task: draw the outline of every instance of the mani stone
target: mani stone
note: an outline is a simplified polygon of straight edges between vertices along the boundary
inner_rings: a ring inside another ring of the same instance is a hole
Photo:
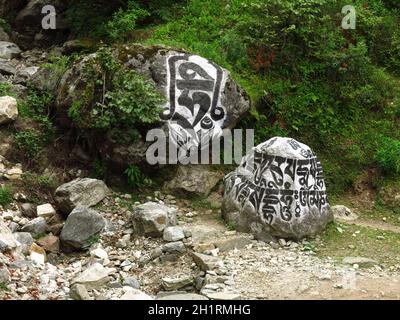
[[[225,177],[224,182],[225,190],[222,211],[223,218],[228,222],[235,223],[237,232],[250,232],[258,239],[264,241],[271,241],[274,237],[299,240],[307,236],[314,235],[324,230],[327,224],[333,220],[333,214],[328,202],[322,167],[317,157],[309,147],[291,138],[275,137],[253,148],[250,153],[243,158],[239,167]]]
[[[133,228],[135,233],[139,235],[154,237],[162,237],[164,229],[168,226],[176,224],[176,215],[175,210],[167,206],[153,202],[148,202],[138,206],[133,210],[132,219]]]
[[[62,250],[69,252],[76,250],[80,250],[88,248],[92,243],[97,235],[105,228],[105,220],[97,211],[84,207],[79,207],[74,209],[68,217],[61,232],[60,238],[60,242]]]
[[[95,179],[85,178],[79,178],[67,183],[62,185],[56,190],[55,195],[55,199],[60,210],[62,212],[65,214],[69,214],[75,207],[81,206],[90,207],[95,205],[102,201],[106,197],[109,192],[109,190],[103,181]]]
[[[15,98],[8,96],[2,96],[4,97],[0,97],[0,125],[5,124],[6,124],[13,121],[18,117],[18,113],[17,102]]]

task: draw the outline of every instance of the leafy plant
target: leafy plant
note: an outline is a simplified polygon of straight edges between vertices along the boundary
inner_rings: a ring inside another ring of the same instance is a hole
[[[158,122],[159,118],[160,107],[164,100],[161,94],[157,92],[155,85],[134,71],[127,69],[118,63],[111,49],[104,47],[97,52],[97,57],[86,66],[85,71],[88,82],[83,99],[74,102],[68,112],[71,119],[79,126],[85,128],[108,130],[116,127],[121,128],[132,128],[139,124],[145,125]]]
[[[13,200],[12,194],[10,189],[7,187],[0,187],[0,206],[4,206],[2,207],[9,205]]]
[[[375,158],[379,166],[384,173],[391,175],[400,174],[400,140],[396,140],[389,137],[381,136],[378,142],[378,147],[376,153]]]
[[[145,18],[150,15],[149,12],[139,7],[139,5],[135,2],[137,1],[129,0],[127,7],[125,10],[121,8],[116,12],[113,15],[110,21],[107,22],[106,28],[109,38],[113,41],[122,40],[126,38],[129,34],[131,32],[137,27],[137,23]]]
[[[130,165],[124,172],[127,178],[128,184],[130,187],[137,188],[143,185],[146,177],[145,176],[141,171],[140,168],[135,165]]]
[[[23,151],[26,157],[30,159],[32,159],[36,158],[39,153],[42,149],[43,143],[43,138],[41,133],[36,131],[37,130],[27,130],[16,133],[15,138],[17,147],[22,151]]]
[[[229,220],[226,224],[226,226],[229,231],[233,231],[236,230],[237,226],[237,225],[236,221],[232,220]]]
[[[6,82],[0,82],[0,96],[10,96],[15,97],[15,92],[12,85]]]

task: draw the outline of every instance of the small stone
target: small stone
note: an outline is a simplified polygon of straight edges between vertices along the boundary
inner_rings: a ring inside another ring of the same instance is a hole
[[[108,254],[104,249],[98,248],[90,251],[90,255],[96,258],[103,259],[103,260],[108,259]]]
[[[43,237],[42,237],[36,241],[46,252],[56,253],[59,252],[60,244],[59,238],[53,235],[53,234],[49,234]]]
[[[36,210],[37,210],[37,215],[38,217],[42,217],[47,218],[52,216],[56,214],[56,212],[52,205],[47,203],[48,204],[45,204],[38,206]]]
[[[46,262],[47,258],[46,253],[44,249],[38,245],[34,243],[33,242],[30,248],[30,255],[31,261],[35,262],[37,264],[42,264],[42,265]]]
[[[193,254],[192,252],[192,257],[197,266],[203,271],[206,271],[215,269],[222,261],[217,257],[215,257],[199,253],[194,252]]]
[[[166,277],[162,279],[162,285],[165,290],[169,291],[173,291],[178,290],[187,286],[191,284],[193,284],[193,279],[192,277],[185,276],[178,278],[174,278]]]
[[[178,241],[176,242],[171,242],[164,245],[163,244],[162,250],[163,252],[170,253],[175,253],[182,254],[186,252],[186,250],[185,246],[182,241]]]
[[[140,284],[138,280],[136,278],[132,277],[126,277],[128,278],[124,278],[122,282],[123,286],[126,286],[131,287],[135,289],[139,289],[140,288]]]
[[[91,298],[85,286],[81,284],[76,284],[70,287],[70,297],[75,300],[91,300]]]
[[[0,97],[0,125],[9,123],[15,120],[18,116],[18,112],[17,101],[15,98],[8,96],[2,96],[4,97]],[[11,173],[7,172],[7,175],[12,175],[15,174],[11,172]],[[9,177],[6,178],[10,179]],[[22,170],[21,173],[22,175]]]
[[[87,290],[99,288],[110,281],[109,274],[109,270],[105,268],[99,263],[95,263],[87,268],[82,273],[72,280],[72,284],[81,284],[85,286]]]
[[[215,292],[217,293],[213,293],[207,294],[207,297],[212,300],[240,300],[240,295],[238,294],[226,292]]]
[[[164,229],[163,235],[163,239],[166,241],[172,242],[181,240],[185,238],[185,236],[182,228],[178,226],[172,226]]]
[[[4,267],[0,267],[0,284],[4,284],[5,285],[9,283],[10,283],[11,279],[10,273],[9,273],[8,269]]]
[[[37,213],[36,209],[34,205],[30,203],[24,203],[23,205],[22,203],[20,210],[21,208],[21,214],[26,217],[31,218],[35,218],[37,217]]]
[[[286,240],[281,238],[281,239],[278,240],[279,245],[283,247],[286,246]]]

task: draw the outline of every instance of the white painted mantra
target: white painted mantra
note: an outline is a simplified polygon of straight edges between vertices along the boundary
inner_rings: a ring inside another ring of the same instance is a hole
[[[226,129],[221,130],[221,137],[216,137],[210,138],[207,134],[203,138],[201,131],[200,134],[194,130],[185,129],[185,138],[181,144],[173,135],[173,130],[168,133],[161,129],[154,129],[147,132],[146,142],[153,142],[146,151],[146,160],[150,165],[163,164],[180,164],[184,165],[191,164],[226,164],[240,164],[243,156],[249,152],[254,146],[254,129],[248,129],[245,130],[239,129],[230,130]],[[194,138],[202,140],[202,145],[192,145],[189,140]],[[243,133],[245,133],[245,144],[243,137]],[[244,144],[246,148],[243,153]],[[221,155],[223,158],[221,162]]]

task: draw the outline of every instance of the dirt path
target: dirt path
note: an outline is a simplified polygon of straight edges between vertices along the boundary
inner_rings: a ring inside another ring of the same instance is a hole
[[[246,245],[233,239],[242,237],[240,233],[222,236],[225,227],[221,221],[207,217],[203,217],[194,223],[196,230],[203,230],[197,236],[204,234],[206,240],[210,243],[217,243],[219,238],[231,239],[231,243],[237,243],[239,248],[219,253],[231,275],[233,285],[226,288],[228,292],[237,294],[244,299],[396,299],[400,299],[400,270],[392,272],[379,265],[365,268],[338,263],[333,257],[323,258],[316,257],[313,252],[304,251],[302,244],[291,244],[285,247],[278,247],[252,240],[251,244]],[[400,232],[398,227],[382,222],[362,220],[356,220],[354,224],[385,231]]]
[[[379,230],[392,232],[396,233],[400,233],[400,227],[381,221],[362,219],[364,218],[359,218],[359,219],[352,221],[346,221],[347,224],[352,224]]]

